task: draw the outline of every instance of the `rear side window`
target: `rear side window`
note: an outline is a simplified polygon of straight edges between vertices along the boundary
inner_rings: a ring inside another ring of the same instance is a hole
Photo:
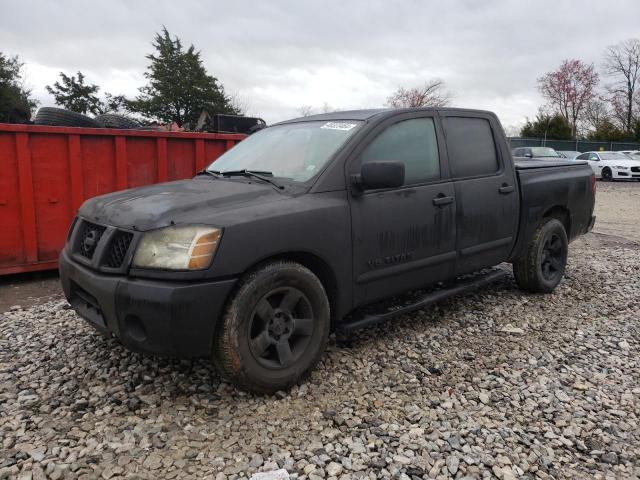
[[[432,118],[419,118],[399,122],[389,127],[376,137],[366,148],[361,156],[361,162],[382,161],[399,161],[405,164],[405,185],[422,183],[440,178],[440,168],[437,142],[434,122]]]
[[[488,120],[481,118],[453,117],[445,117],[443,120],[452,177],[457,178],[494,174],[500,169],[495,145],[490,125]]]

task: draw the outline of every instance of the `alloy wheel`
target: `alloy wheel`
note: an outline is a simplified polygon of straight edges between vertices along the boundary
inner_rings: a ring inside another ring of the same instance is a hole
[[[543,277],[549,281],[553,280],[562,272],[564,261],[564,250],[562,241],[558,234],[553,233],[545,239],[543,246],[541,261],[541,268]]]
[[[271,291],[262,297],[252,312],[249,333],[249,344],[250,350],[255,359],[264,367],[272,369],[284,369],[294,364],[303,354],[309,344],[315,323],[310,301],[301,291],[293,287],[281,287]]]

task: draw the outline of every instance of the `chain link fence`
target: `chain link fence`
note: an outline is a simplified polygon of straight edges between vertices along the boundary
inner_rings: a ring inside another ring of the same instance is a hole
[[[579,140],[556,140],[516,137],[508,137],[511,148],[540,146],[544,146],[553,148],[558,151],[577,151],[581,152],[594,151],[603,151],[640,150],[640,143],[626,142],[610,142]]]

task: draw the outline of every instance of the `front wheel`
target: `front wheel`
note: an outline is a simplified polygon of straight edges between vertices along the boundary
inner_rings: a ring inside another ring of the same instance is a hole
[[[541,224],[536,231],[524,254],[513,262],[513,269],[515,278],[518,285],[522,290],[541,293],[551,293],[560,282],[564,274],[568,253],[568,239],[563,223],[557,219],[551,217]]]
[[[613,179],[613,177],[611,169],[607,167],[606,167],[602,170],[601,175],[601,179],[604,181],[612,181]]]
[[[330,324],[329,303],[322,283],[309,269],[297,263],[286,261],[277,261],[263,266],[245,276],[227,308],[215,338],[213,360],[222,376],[234,384],[259,393],[271,393],[289,388],[310,373],[321,357],[327,342]]]

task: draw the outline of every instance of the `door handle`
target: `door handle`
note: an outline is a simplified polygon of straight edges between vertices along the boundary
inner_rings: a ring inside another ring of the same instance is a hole
[[[514,186],[510,185],[503,184],[503,186],[502,186],[498,189],[500,194],[506,194],[510,193],[514,191]]]
[[[444,194],[440,194],[434,198],[433,199],[433,204],[436,206],[442,206],[453,203],[454,201],[454,197],[450,196],[445,196]]]

